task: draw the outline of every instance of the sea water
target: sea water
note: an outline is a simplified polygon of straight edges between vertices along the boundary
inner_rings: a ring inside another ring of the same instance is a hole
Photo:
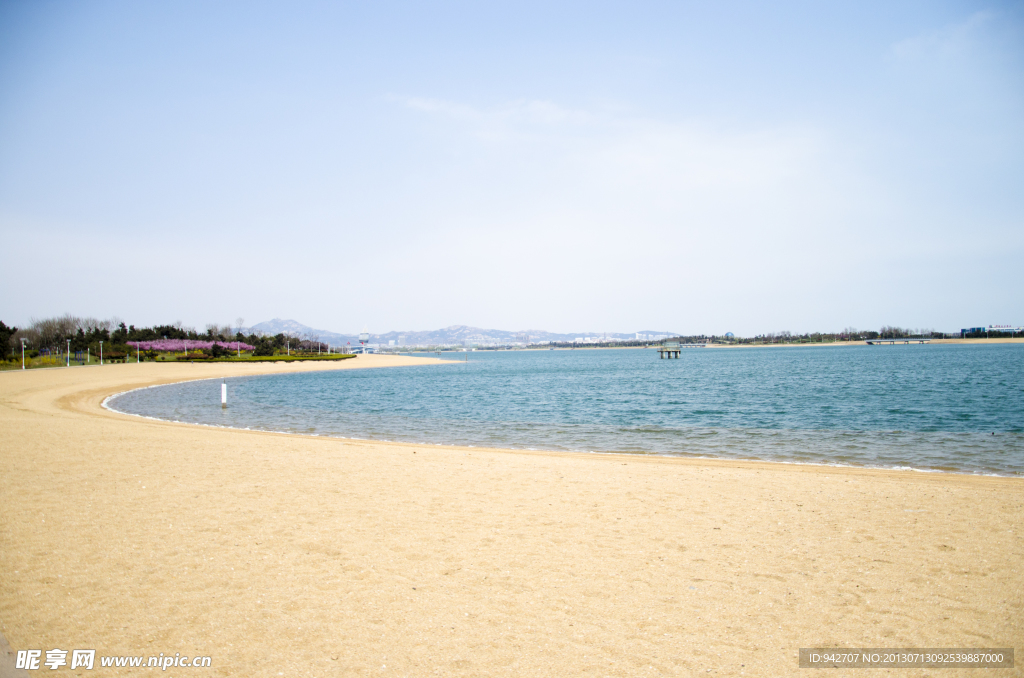
[[[112,409],[169,420],[251,429],[362,439],[523,449],[659,454],[1024,476],[1024,344],[726,348],[683,349],[680,359],[662,359],[651,349],[479,351],[445,356],[459,359],[454,364],[300,373],[283,364],[278,375],[228,379],[228,408],[220,407],[220,380],[188,382],[133,391],[111,400]]]

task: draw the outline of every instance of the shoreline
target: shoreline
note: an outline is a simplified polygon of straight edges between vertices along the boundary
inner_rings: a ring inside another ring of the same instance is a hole
[[[148,366],[144,363],[84,371],[32,370],[0,379],[0,613],[0,631],[15,649],[96,647],[98,655],[176,653],[212,656],[207,675],[344,675],[358,673],[488,675],[615,675],[707,673],[774,675],[795,673],[798,647],[1008,647],[1024,645],[1024,631],[1012,621],[1024,602],[1023,482],[1018,478],[606,453],[547,452],[375,442],[177,424],[104,410],[100,404],[113,393],[182,379],[256,375],[249,365]],[[259,373],[446,363],[450,361],[369,355],[337,365],[265,366]]]
[[[728,463],[809,466],[825,469],[855,469],[900,472],[956,475],[961,476],[1024,479],[1022,474],[942,469],[938,468],[921,468],[910,466],[879,466],[807,461],[790,461],[782,459],[762,459],[704,456],[641,451],[609,450],[567,450],[503,447],[486,447],[445,442],[439,443],[385,440],[279,430],[259,429],[167,419],[120,410],[110,405],[111,400],[135,391],[163,386],[171,384],[152,384],[109,395],[99,404],[103,409],[119,415],[164,423],[243,432],[252,432],[315,439],[341,440],[364,444],[379,444],[434,448],[440,447],[458,450],[486,450],[519,453],[599,455],[619,455],[629,458],[660,458],[704,462],[719,461]],[[222,377],[205,377],[170,383],[186,383],[192,381],[214,380]]]

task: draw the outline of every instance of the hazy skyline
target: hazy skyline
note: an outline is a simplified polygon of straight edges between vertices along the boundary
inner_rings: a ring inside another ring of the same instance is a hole
[[[812,3],[474,4],[77,3],[0,3],[0,226],[6,287],[0,319],[15,324],[50,315],[119,316],[137,324],[257,322],[279,317],[339,332],[425,330],[457,325],[516,330],[632,332],[654,327],[697,333],[839,330],[892,324],[948,330],[990,323],[1024,323],[1020,262],[1024,249],[1024,15],[1020,3],[933,2],[828,4]]]

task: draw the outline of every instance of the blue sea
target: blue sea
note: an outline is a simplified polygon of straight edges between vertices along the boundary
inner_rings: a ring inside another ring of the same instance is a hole
[[[220,380],[197,381],[137,390],[112,399],[108,406],[120,411],[169,420],[240,428],[361,439],[524,449],[649,454],[910,469],[1024,476],[1024,344],[686,349],[679,360],[660,360],[656,351],[643,349],[478,351],[457,364],[290,374],[286,365],[276,375],[228,379],[229,407],[220,408]]]

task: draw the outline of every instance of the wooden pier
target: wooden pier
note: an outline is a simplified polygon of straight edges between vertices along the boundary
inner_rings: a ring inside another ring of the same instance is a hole
[[[932,339],[908,338],[901,338],[893,339],[878,339],[866,340],[865,343],[869,345],[881,345],[883,344],[894,345],[898,343],[905,344],[917,343],[922,344],[929,343]]]
[[[703,343],[680,344],[679,342],[666,342],[657,348],[660,358],[678,359],[683,348],[705,348],[707,344]]]

